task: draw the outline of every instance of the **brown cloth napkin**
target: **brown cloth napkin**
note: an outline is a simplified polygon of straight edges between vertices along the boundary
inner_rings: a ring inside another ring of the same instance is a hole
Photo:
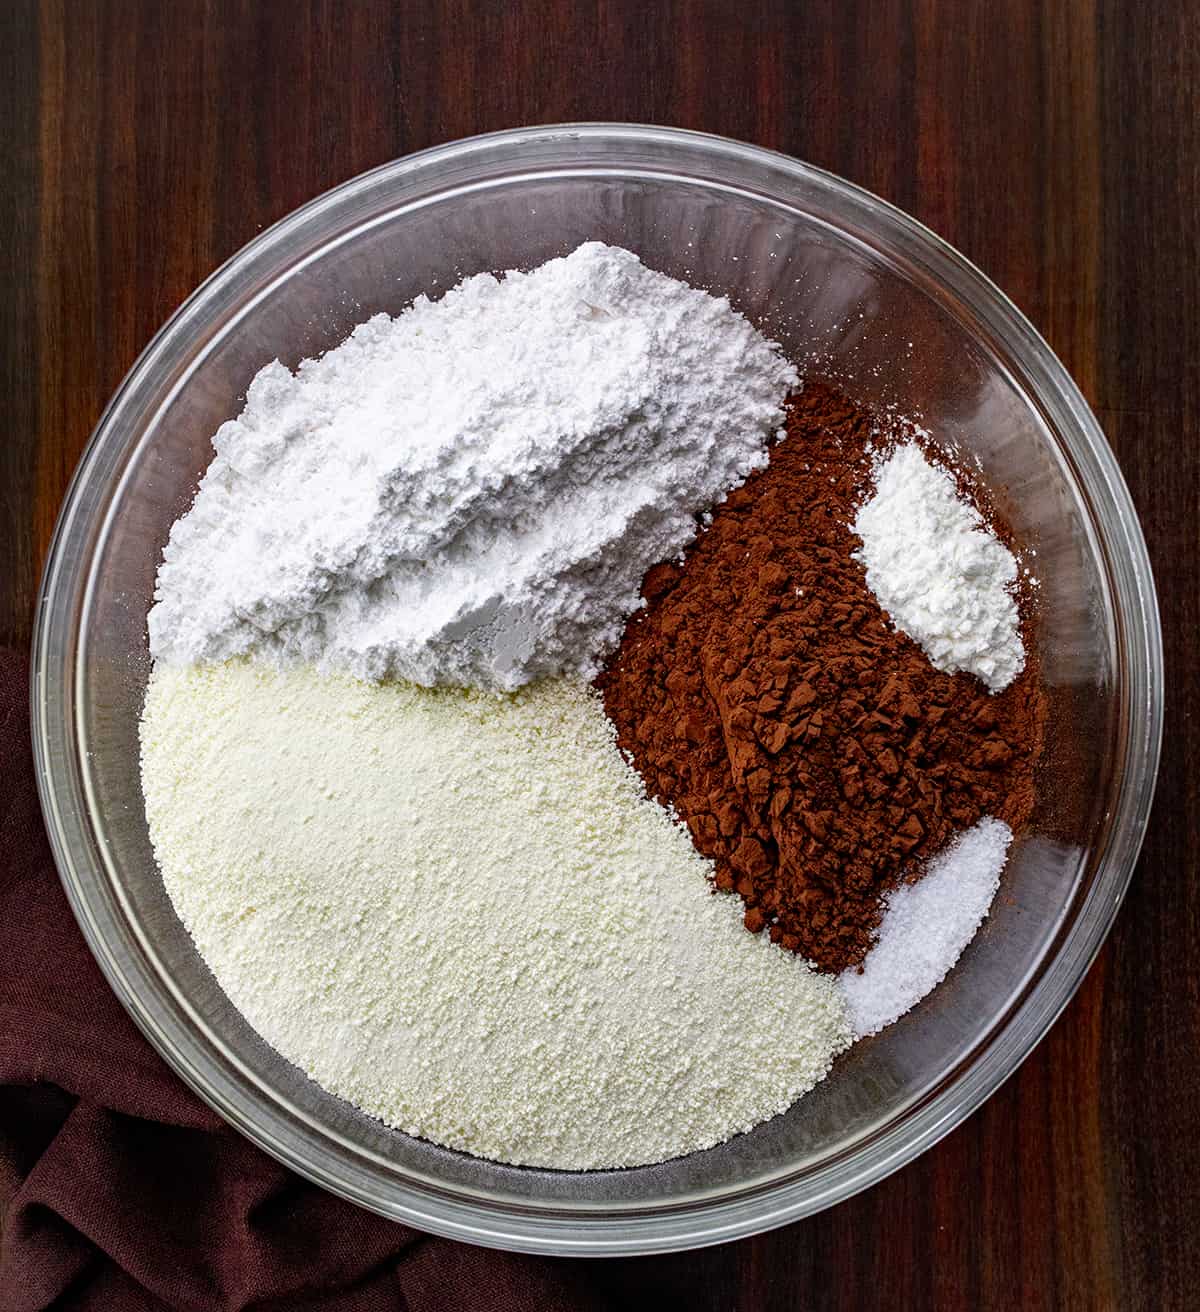
[[[588,1289],[587,1263],[504,1254],[433,1238],[362,1211],[295,1176],[233,1131],[174,1076],[126,1015],[92,959],[66,901],[50,855],[36,795],[28,725],[28,667],[23,655],[0,651],[0,1172],[0,1307],[6,1312],[64,1309],[153,1312],[169,1309],[272,1312],[373,1312],[384,1309],[516,1312],[598,1308],[608,1305]]]

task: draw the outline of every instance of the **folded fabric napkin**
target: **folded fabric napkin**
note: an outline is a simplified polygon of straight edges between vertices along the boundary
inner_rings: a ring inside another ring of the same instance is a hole
[[[36,795],[28,725],[28,666],[23,654],[0,652],[0,1043],[0,1306],[7,1312],[36,1312],[46,1308],[157,1312],[163,1309],[358,1312],[401,1308],[506,1311],[600,1308],[608,1304],[590,1290],[586,1263],[509,1255],[433,1238],[362,1211],[299,1178],[234,1132],[169,1071],[120,1006],[91,957],[66,901],[49,851]]]

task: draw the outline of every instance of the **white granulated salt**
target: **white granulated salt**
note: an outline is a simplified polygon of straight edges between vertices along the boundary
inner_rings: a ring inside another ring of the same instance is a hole
[[[993,693],[1005,688],[1024,668],[1025,658],[1014,591],[1018,568],[1012,553],[988,530],[976,509],[958,496],[952,476],[929,462],[917,444],[900,445],[875,468],[876,490],[860,509],[852,527],[863,543],[856,556],[865,566],[868,586],[899,628],[921,646],[935,667],[949,673],[964,670],[976,675]]]
[[[898,1019],[936,987],[955,964],[987,914],[996,893],[1012,835],[1008,825],[989,816],[962,835],[932,861],[918,883],[900,885],[889,894],[876,945],[867,956],[861,973],[850,969],[839,975],[839,984],[848,1005],[855,1038],[873,1035]]]
[[[596,693],[569,680],[539,683],[511,697],[354,680],[237,661],[215,666],[154,668],[142,721],[142,777],[151,837],[169,895],[222,989],[267,1041],[324,1087],[395,1127],[486,1158],[547,1167],[600,1169],[653,1162],[713,1145],[783,1110],[821,1078],[850,1035],[838,982],[743,928],[740,900],[710,892],[708,864],[623,759]]]
[[[696,517],[764,463],[797,371],[725,300],[645,268],[631,252],[592,242],[531,272],[473,276],[435,303],[422,296],[399,317],[375,316],[322,358],[303,362],[294,375],[277,361],[255,376],[240,416],[221,426],[214,439],[215,454],[190,511],[175,524],[164,554],[148,626],[154,659],[179,664],[243,655],[346,671],[365,678],[512,689],[534,678],[569,673],[589,679],[618,640],[649,566],[675,557],[695,533]]]

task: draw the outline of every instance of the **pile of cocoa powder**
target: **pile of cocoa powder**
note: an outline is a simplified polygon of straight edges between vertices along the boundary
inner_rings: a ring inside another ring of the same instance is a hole
[[[1045,716],[1033,644],[1022,676],[995,696],[969,674],[941,674],[915,643],[893,628],[867,586],[850,524],[869,484],[874,419],[831,387],[811,382],[791,403],[786,438],[773,448],[770,463],[727,498],[689,552],[686,569],[664,564],[648,573],[643,590],[648,605],[628,626],[621,645],[598,682],[619,740],[654,795],[687,822],[699,850],[714,860],[718,888],[737,891],[746,903],[745,924],[833,972],[860,963],[871,945],[885,889],[919,874],[924,862],[985,815],[997,816],[1018,832],[1029,818]]]

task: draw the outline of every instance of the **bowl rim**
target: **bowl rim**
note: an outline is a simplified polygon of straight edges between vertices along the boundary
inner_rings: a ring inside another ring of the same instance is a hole
[[[600,1256],[668,1251],[726,1242],[801,1218],[851,1196],[906,1164],[946,1135],[987,1099],[1030,1053],[1072,998],[1107,935],[1131,879],[1152,804],[1162,739],[1163,683],[1161,628],[1149,556],[1129,492],[1103,432],[1079,389],[1044,339],[1002,290],[960,253],[913,217],[865,189],[788,155],[712,134],[652,125],[594,122],[553,124],[502,130],[438,145],[380,165],[318,195],[258,234],[207,277],[164,323],[137,358],[100,416],[70,481],[48,551],[35,613],[30,690],[34,753],[39,795],[59,876],[90,949],[117,996],[155,1048],[196,1093],[259,1147],[324,1188],[393,1218],[451,1238],[519,1251]],[[492,151],[554,141],[600,146],[614,142],[686,146],[716,157],[763,164],[826,190],[885,227],[887,235],[1020,355],[1035,396],[1053,395],[1074,428],[1076,475],[1094,504],[1104,504],[1107,550],[1095,550],[1124,606],[1114,608],[1128,724],[1122,761],[1123,775],[1096,878],[1033,983],[1027,984],[987,1046],[889,1128],[806,1177],[656,1211],[644,1204],[601,1214],[559,1202],[548,1210],[479,1203],[395,1181],[385,1199],[343,1179],[296,1125],[281,1139],[231,1100],[210,1053],[207,1067],[192,1061],[142,998],[140,977],[157,978],[134,959],[129,946],[112,943],[93,893],[103,878],[90,854],[86,790],[79,781],[73,715],[80,679],[72,614],[61,604],[90,561],[65,549],[87,520],[86,496],[108,441],[120,436],[116,422],[131,395],[237,270],[278,246],[322,209],[434,165]]]

